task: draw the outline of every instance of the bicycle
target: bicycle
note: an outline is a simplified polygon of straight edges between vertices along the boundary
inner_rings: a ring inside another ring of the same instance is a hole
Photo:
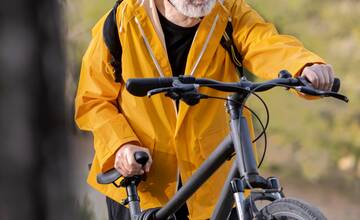
[[[315,207],[296,199],[286,198],[278,178],[274,177],[264,178],[259,173],[246,120],[243,114],[246,102],[250,95],[269,90],[275,87],[284,87],[288,89],[294,89],[299,92],[314,96],[331,97],[348,102],[348,97],[337,93],[340,87],[340,81],[336,78],[331,92],[314,90],[305,78],[294,78],[286,71],[281,71],[277,79],[259,83],[250,82],[244,76],[239,82],[227,83],[204,78],[196,78],[189,76],[184,76],[165,78],[145,78],[129,79],[126,84],[127,91],[136,96],[150,96],[161,93],[175,100],[181,100],[190,105],[195,105],[202,99],[217,98],[226,100],[226,108],[230,118],[230,133],[207,159],[164,207],[150,209],[142,211],[140,207],[140,200],[137,193],[137,186],[145,177],[137,176],[124,178],[119,185],[115,183],[122,175],[114,169],[98,175],[97,181],[102,184],[113,184],[118,187],[125,187],[128,197],[123,201],[123,205],[129,205],[131,220],[152,220],[175,219],[174,214],[199,187],[229,158],[236,156],[223,188],[219,199],[210,220],[219,220],[228,219],[235,203],[238,220],[245,220],[255,219],[260,220],[285,220],[325,220],[325,216]],[[213,97],[198,93],[198,87],[207,87],[221,91],[234,93],[227,98]],[[144,152],[136,152],[134,156],[138,163],[145,165],[149,156]],[[269,201],[269,204],[260,209],[256,205],[256,201]],[[265,126],[255,114],[260,123],[263,130],[256,139],[265,134],[268,119]],[[250,195],[245,198],[244,194],[245,190],[250,190]],[[263,154],[260,164],[264,158]]]

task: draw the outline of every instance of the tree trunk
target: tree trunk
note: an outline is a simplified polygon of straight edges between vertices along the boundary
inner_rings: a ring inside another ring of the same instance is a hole
[[[60,26],[61,20],[61,12],[59,2],[54,0],[31,1],[25,0],[2,1],[0,12],[0,149],[0,219],[5,220],[25,219],[29,220],[56,219],[74,219],[72,207],[73,195],[69,177],[70,164],[69,155],[69,148],[65,120],[64,82],[65,78],[65,69],[62,34]]]

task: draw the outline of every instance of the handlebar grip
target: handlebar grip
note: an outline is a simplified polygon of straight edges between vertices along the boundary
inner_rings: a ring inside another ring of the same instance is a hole
[[[100,184],[108,184],[112,183],[118,179],[122,176],[116,169],[112,169],[108,171],[107,172],[98,174],[97,177],[97,182]],[[149,155],[146,152],[142,151],[138,151],[134,153],[134,157],[137,163],[141,164],[143,167],[147,163],[149,159]]]
[[[337,93],[340,89],[340,87],[341,83],[339,78],[334,78],[333,84],[331,90],[333,92]]]
[[[136,152],[135,152],[134,156],[137,163],[141,164],[142,166],[146,166],[145,165],[148,161],[149,160],[149,156],[146,152],[142,151],[138,151]]]
[[[173,78],[166,78],[162,77],[164,78],[132,78],[127,80],[126,85],[126,89],[133,95],[142,97],[147,95],[147,92],[153,89],[164,87],[168,87],[172,86],[173,80]]]
[[[97,175],[97,182],[100,184],[109,184],[115,181],[121,177],[122,176],[116,169],[112,169],[105,173],[101,173]]]
[[[341,86],[340,79],[338,78],[334,78],[333,83],[331,90],[331,92],[337,93],[340,89],[340,84]],[[305,82],[304,84],[304,81],[302,81],[305,86],[308,86],[306,85],[311,82],[306,78],[301,78],[305,80]],[[306,82],[308,82],[307,84]]]

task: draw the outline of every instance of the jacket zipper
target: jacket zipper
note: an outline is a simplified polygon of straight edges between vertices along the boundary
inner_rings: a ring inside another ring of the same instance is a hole
[[[145,34],[143,29],[140,24],[140,23],[136,17],[135,16],[135,21],[137,24],[141,34],[144,42],[148,51],[157,70],[160,76],[160,77],[164,77],[163,71],[162,70],[152,50],[149,42]],[[178,117],[178,113],[176,105],[176,103],[173,99],[172,101],[173,102],[173,106],[175,113],[176,117]]]
[[[202,49],[199,55],[191,72],[190,75],[193,76],[193,74],[194,74],[197,67],[200,61],[204,54],[210,40],[211,36],[212,36],[216,26],[217,22],[219,18],[219,15],[216,15],[216,16],[213,23],[209,33],[206,39],[204,44],[203,45]],[[195,36],[196,38],[196,35]]]
[[[153,53],[149,42],[137,18],[135,16],[135,22],[136,22],[138,26],[143,39],[147,49],[151,57],[153,62],[155,65],[157,70],[161,77],[164,77],[164,75],[159,64],[156,59],[154,53]]]

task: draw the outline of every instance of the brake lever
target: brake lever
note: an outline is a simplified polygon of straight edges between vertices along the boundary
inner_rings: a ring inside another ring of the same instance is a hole
[[[198,103],[200,99],[206,97],[197,93],[197,89],[198,87],[197,85],[189,84],[184,84],[180,81],[179,80],[175,80],[172,87],[161,88],[153,89],[147,92],[147,96],[150,97],[156,94],[162,93],[164,92],[166,97],[167,96],[176,101],[182,99],[186,104],[190,105],[194,105]]]
[[[159,88],[153,89],[147,92],[147,96],[150,97],[157,94],[165,92],[168,92],[172,90],[174,88],[172,87],[167,87],[163,88]]]
[[[338,99],[347,103],[349,102],[349,99],[345,96],[341,94],[334,92],[325,92],[325,96],[330,97],[332,97]]]
[[[338,92],[340,88],[340,80],[337,78],[335,78],[332,86],[331,91],[324,91],[315,89],[310,82],[306,77],[299,77],[298,80],[304,85],[302,86],[297,86],[296,89],[297,90],[303,93],[310,95],[320,96],[323,97],[332,97],[338,99],[347,103],[349,102],[349,99],[347,97],[343,95],[338,93]]]
[[[332,97],[338,99],[347,103],[349,102],[349,99],[345,96],[341,94],[334,92],[329,92],[313,89],[315,88],[304,86],[298,86],[294,87],[296,90],[302,93],[309,95],[324,97]]]

